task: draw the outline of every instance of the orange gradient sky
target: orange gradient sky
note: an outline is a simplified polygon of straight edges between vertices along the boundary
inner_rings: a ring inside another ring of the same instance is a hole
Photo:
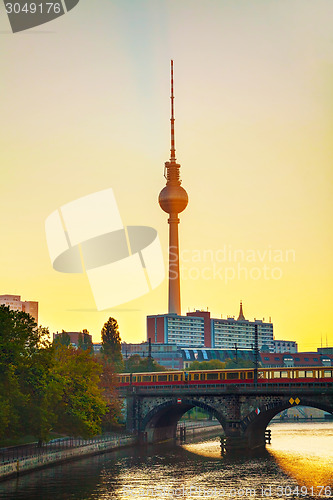
[[[0,20],[2,103],[0,228],[1,232],[0,294],[20,294],[24,300],[39,300],[40,323],[54,331],[88,329],[98,343],[103,323],[112,315],[118,320],[122,339],[129,343],[145,340],[146,315],[167,312],[167,281],[143,297],[106,311],[97,311],[86,275],[57,273],[51,265],[46,244],[44,225],[47,216],[62,205],[86,195],[112,186],[125,225],[150,225],[158,230],[167,264],[168,217],[158,206],[157,197],[164,184],[163,167],[169,156],[169,74],[171,57],[175,65],[176,154],[181,166],[182,184],[189,194],[189,205],[181,217],[180,231],[182,312],[208,307],[214,317],[238,316],[239,300],[243,300],[245,318],[273,318],[275,338],[297,340],[300,350],[316,350],[320,343],[333,345],[331,321],[332,287],[332,162],[333,4],[331,0],[141,0],[100,0],[96,2],[81,0],[75,9],[47,25],[13,35],[1,3]]]

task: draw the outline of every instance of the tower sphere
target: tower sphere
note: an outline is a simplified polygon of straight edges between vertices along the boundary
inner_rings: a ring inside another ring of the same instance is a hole
[[[182,212],[186,207],[188,203],[188,195],[184,188],[179,185],[166,185],[161,191],[159,195],[159,203],[162,210],[169,214],[177,214]]]

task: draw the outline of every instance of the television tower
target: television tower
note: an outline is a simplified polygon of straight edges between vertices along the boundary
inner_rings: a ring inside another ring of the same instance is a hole
[[[188,203],[188,196],[186,190],[181,186],[180,173],[180,164],[176,163],[175,149],[174,110],[173,75],[173,60],[171,60],[171,151],[170,161],[165,163],[164,175],[167,181],[165,186],[159,194],[159,203],[162,210],[169,214],[168,224],[169,222],[169,291],[168,312],[181,315],[180,292],[179,252],[178,227],[180,220],[178,216],[186,207]]]

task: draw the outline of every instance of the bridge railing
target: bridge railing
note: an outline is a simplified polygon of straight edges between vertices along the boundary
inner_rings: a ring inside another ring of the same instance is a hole
[[[225,393],[239,392],[274,393],[292,390],[298,392],[333,393],[333,383],[329,382],[314,382],[303,384],[301,383],[285,382],[270,384],[272,383],[260,383],[256,385],[252,384],[211,384],[189,384],[183,381],[181,384],[173,385],[158,385],[140,386],[136,385],[124,387],[119,387],[118,390],[121,393],[134,393],[157,392],[179,391],[180,392],[207,392],[211,391],[215,393],[218,391]]]

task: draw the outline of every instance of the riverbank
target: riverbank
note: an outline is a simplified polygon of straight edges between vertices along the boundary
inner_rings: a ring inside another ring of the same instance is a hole
[[[33,451],[30,456],[20,457],[14,460],[3,461],[0,465],[0,482],[12,478],[22,474],[28,473],[38,469],[71,461],[90,456],[108,452],[121,448],[133,445],[137,442],[137,436],[125,436],[113,437],[109,439],[105,439],[98,442],[92,442],[86,441],[84,445],[72,447],[64,449],[56,449],[51,450],[46,453],[40,453],[36,447],[35,454]]]
[[[3,461],[0,465],[0,482],[24,474],[43,468],[91,456],[109,452],[122,448],[130,446],[137,445],[138,441],[137,436],[131,435],[120,435],[116,437],[103,437],[100,441],[92,440],[87,440],[83,442],[85,444],[71,446],[60,449],[55,444],[54,448],[44,449],[40,449],[36,446],[32,447],[27,454],[27,456],[13,455],[3,457]],[[177,431],[177,438],[181,440],[192,437],[216,432],[222,430],[220,424],[214,422],[198,423],[186,423],[186,425],[178,426]]]

